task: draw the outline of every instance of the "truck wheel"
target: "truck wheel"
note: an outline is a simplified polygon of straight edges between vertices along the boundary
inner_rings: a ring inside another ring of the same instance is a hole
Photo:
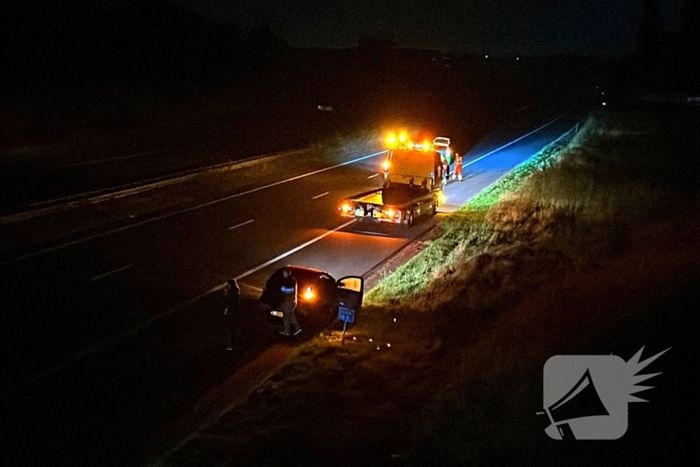
[[[435,216],[437,213],[437,205],[438,204],[434,203],[431,206],[431,216]]]
[[[406,226],[410,227],[413,225],[414,219],[413,211],[411,210],[407,212],[406,217]]]

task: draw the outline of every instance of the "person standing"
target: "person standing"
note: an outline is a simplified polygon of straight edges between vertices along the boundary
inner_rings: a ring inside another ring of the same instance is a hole
[[[463,179],[462,172],[463,164],[463,160],[462,155],[458,154],[455,154],[455,168],[453,176],[453,178],[456,177],[460,183]]]
[[[448,181],[450,177],[449,168],[449,164],[446,156],[442,154],[441,153],[442,172],[443,186],[446,186]]]
[[[238,347],[238,341],[237,337],[239,333],[240,323],[240,288],[235,278],[227,279],[227,282],[223,288],[224,300],[224,313],[229,341],[226,349],[231,352]]]
[[[299,334],[301,330],[295,314],[297,303],[297,299],[298,285],[296,280],[291,274],[289,268],[285,267],[282,272],[281,297],[281,302],[279,307],[283,314],[284,330],[278,332],[288,337],[292,335],[292,325],[294,328],[293,336]]]

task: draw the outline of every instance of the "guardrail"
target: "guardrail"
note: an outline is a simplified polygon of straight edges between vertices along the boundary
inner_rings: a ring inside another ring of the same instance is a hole
[[[280,157],[301,153],[309,150],[309,148],[303,148],[275,154],[259,156],[202,167],[182,171],[141,181],[69,196],[33,204],[29,210],[3,216],[0,216],[0,225],[24,221],[32,218],[102,202],[112,199],[128,196],[167,186],[185,182],[205,173],[223,172],[270,161]]]

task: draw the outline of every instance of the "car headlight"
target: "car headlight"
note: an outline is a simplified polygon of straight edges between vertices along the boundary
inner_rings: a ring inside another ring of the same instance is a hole
[[[315,298],[315,293],[312,287],[307,287],[302,294],[302,297],[304,301],[313,301]]]

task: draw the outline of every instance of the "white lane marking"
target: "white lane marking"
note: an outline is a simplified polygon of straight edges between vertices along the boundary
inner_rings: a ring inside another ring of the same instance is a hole
[[[514,140],[479,157],[462,166],[465,168],[495,153],[525,138],[531,135],[552,124],[561,118],[569,112],[567,111],[553,119],[553,120],[522,136]]]
[[[123,267],[122,267],[94,277],[90,279],[91,282],[99,280],[103,278],[107,277],[125,270],[130,268],[134,265],[128,265]]]
[[[317,242],[334,233],[356,222],[356,218],[349,221],[309,241],[273,258],[258,266],[235,277],[236,281],[248,276],[276,262],[301,250],[312,244]],[[224,285],[216,286],[220,288],[223,286]]]
[[[242,290],[241,294],[242,296],[246,295],[247,292],[253,292],[258,296],[263,293],[263,288],[241,283],[239,285]]]
[[[153,324],[191,305],[213,293],[220,291],[227,284],[224,282],[172,308],[154,316],[135,327],[117,334],[97,345],[79,352],[53,367],[45,370],[17,384],[1,394],[0,398],[5,398],[20,391],[26,387],[51,375],[58,372],[85,357],[103,350],[127,337],[134,335]],[[319,236],[250,270],[235,277],[235,279],[239,280],[260,270],[279,260],[292,254],[350,225],[357,221],[353,219]]]
[[[329,194],[328,190],[327,192],[325,192],[321,194],[317,195],[312,198],[313,199],[315,200],[325,196]]]
[[[380,175],[381,174],[377,173],[372,175],[371,175],[366,178],[370,179],[376,177]]]
[[[210,206],[232,199],[248,195],[259,191],[318,174],[333,169],[365,160],[376,156],[385,153],[386,149],[375,153],[332,166],[320,169],[266,185],[228,196],[178,211],[151,218],[112,230],[79,239],[60,245],[24,255],[1,262],[0,266],[2,266],[34,257],[50,252],[59,250],[64,248],[138,227],[164,219]]]
[[[233,230],[239,228],[243,226],[254,222],[254,219],[250,219],[250,220],[244,222],[230,227],[226,230]]]

